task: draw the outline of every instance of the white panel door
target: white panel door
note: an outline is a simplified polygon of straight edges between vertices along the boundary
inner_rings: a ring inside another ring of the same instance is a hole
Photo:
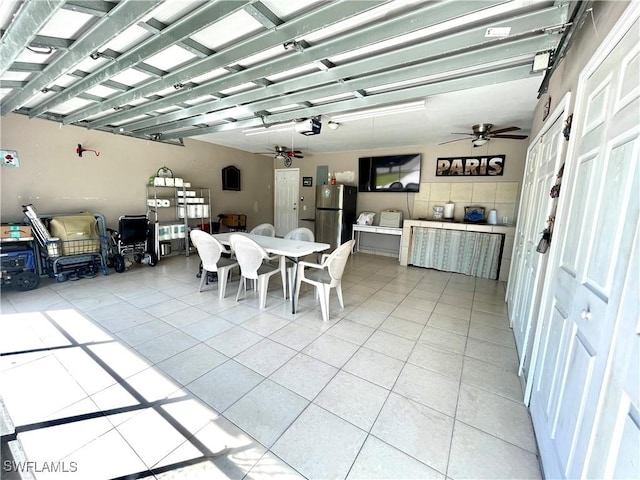
[[[546,268],[548,255],[536,252],[537,246],[552,210],[553,202],[550,193],[563,159],[564,149],[562,131],[565,118],[563,107],[554,113],[553,119],[543,133],[529,149],[526,171],[521,197],[522,208],[520,209],[516,234],[517,249],[515,259],[514,281],[507,298],[510,322],[512,326],[520,360],[519,375],[526,374],[525,367],[528,363],[533,338],[531,333],[535,328],[535,321],[539,312],[537,308],[542,290],[542,282]]]
[[[275,189],[274,193],[275,197],[274,206],[275,231],[276,236],[282,237],[290,231],[298,227],[298,209],[299,187],[299,169],[295,168],[279,169],[275,170]]]
[[[535,179],[535,168],[541,149],[541,142],[536,142],[529,147],[528,151],[520,197],[520,202],[515,232],[514,245],[511,266],[507,288],[507,301],[509,317],[511,327],[520,322],[521,309],[518,307],[521,303],[524,292],[524,286],[525,269],[524,267],[526,231],[530,219],[533,200],[532,190]]]
[[[634,314],[621,299],[632,254],[640,206],[640,188],[638,160],[640,153],[640,102],[639,61],[640,29],[638,23],[639,5],[632,4],[605,44],[608,50],[598,52],[582,74],[578,86],[572,143],[565,167],[567,196],[562,199],[561,212],[556,223],[556,248],[547,279],[534,355],[535,369],[527,384],[531,390],[531,412],[546,478],[577,478],[583,476],[589,464],[606,463],[607,445],[591,439],[594,429],[605,412],[600,406],[601,391],[614,374],[608,367],[611,354],[619,349],[633,349],[637,336],[613,336],[621,318]],[[637,424],[628,428],[629,442],[620,443],[619,458],[637,457]],[[638,390],[638,377],[631,388]]]
[[[640,311],[638,297],[640,290],[640,236],[636,228],[633,252],[630,259],[627,275],[622,291],[620,310],[625,315],[617,315],[613,343],[617,347],[611,352],[610,361],[607,367],[606,383],[603,387],[597,414],[598,423],[591,438],[587,457],[590,461],[585,475],[589,478],[623,478],[636,479],[640,478],[640,389],[638,383],[640,376]],[[602,450],[596,455],[592,454],[595,449]]]

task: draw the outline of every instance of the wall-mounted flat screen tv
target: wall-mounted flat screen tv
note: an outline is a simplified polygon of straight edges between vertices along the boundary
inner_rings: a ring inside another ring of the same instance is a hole
[[[372,157],[363,157],[359,158],[359,192],[418,192],[420,187],[421,158],[421,154],[392,155]]]

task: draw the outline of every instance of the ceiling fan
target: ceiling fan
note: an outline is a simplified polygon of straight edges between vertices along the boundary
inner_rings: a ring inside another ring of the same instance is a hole
[[[463,133],[457,132],[451,134],[460,135],[468,135],[472,136],[473,147],[478,147],[484,145],[493,138],[498,138],[524,140],[529,137],[525,135],[504,134],[510,132],[520,130],[520,127],[513,126],[494,130],[492,130],[493,124],[489,123],[480,123],[472,126],[473,133]],[[467,139],[459,139],[441,143],[440,145],[459,141]]]
[[[283,161],[286,167],[290,167],[292,163],[292,158],[304,158],[300,150],[296,150],[290,149],[286,147],[276,145],[273,150],[268,151],[274,154],[274,159]]]

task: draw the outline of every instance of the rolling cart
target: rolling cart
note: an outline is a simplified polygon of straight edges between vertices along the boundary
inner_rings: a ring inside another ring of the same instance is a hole
[[[92,278],[101,270],[104,275],[108,275],[107,257],[109,248],[104,218],[101,214],[93,213],[62,215],[39,215],[32,205],[26,205],[22,207],[26,215],[27,221],[31,224],[35,238],[38,242],[40,255],[38,259],[42,270],[59,283],[69,279]]]

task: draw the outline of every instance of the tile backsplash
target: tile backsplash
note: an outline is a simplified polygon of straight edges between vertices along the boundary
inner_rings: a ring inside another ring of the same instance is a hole
[[[488,214],[489,209],[497,209],[498,224],[503,224],[505,217],[508,225],[516,225],[517,202],[520,186],[520,182],[446,183],[421,183],[419,193],[415,194],[412,215],[414,219],[422,218],[433,219],[433,206],[443,206],[450,201],[455,203],[454,218],[459,221],[463,220],[465,206],[482,206]]]

